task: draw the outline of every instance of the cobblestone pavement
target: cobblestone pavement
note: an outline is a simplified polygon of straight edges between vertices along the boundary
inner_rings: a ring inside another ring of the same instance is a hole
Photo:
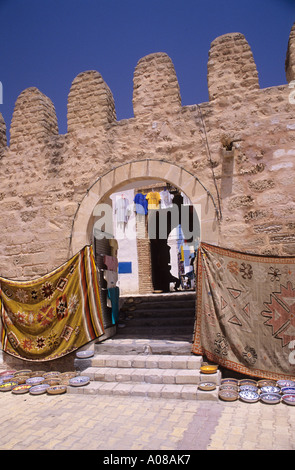
[[[262,403],[248,404],[238,401],[230,403],[225,402],[169,400],[139,397],[119,397],[67,394],[51,396],[47,395],[13,395],[9,392],[0,392],[1,415],[0,420],[0,450],[91,450],[112,451],[166,450],[182,452],[192,450],[295,450],[295,408],[281,403],[277,405],[266,405]]]

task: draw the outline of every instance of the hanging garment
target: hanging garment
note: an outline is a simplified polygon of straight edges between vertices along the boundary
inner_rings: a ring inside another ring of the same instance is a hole
[[[160,206],[159,205],[161,198],[159,193],[154,191],[147,193],[146,198],[148,202],[148,209],[159,209]]]
[[[111,256],[115,257],[117,256],[118,248],[118,244],[117,240],[112,238],[113,239],[109,239],[109,243],[111,248]]]
[[[98,281],[92,246],[86,246],[81,251],[60,267],[38,279],[30,281],[14,281],[0,278],[0,333],[2,350],[13,356],[30,361],[47,361],[59,358],[74,351],[102,335],[104,331]]]
[[[107,255],[104,255],[104,264],[106,265],[108,270],[113,271],[117,271],[118,269],[118,261],[116,257]]]
[[[114,287],[116,287],[116,284],[118,280],[118,273],[114,271],[106,270],[104,270],[103,275],[107,283],[107,287],[108,289]]]
[[[164,189],[164,190],[160,192],[161,204],[161,208],[164,209],[173,207],[173,200],[174,196],[166,189]]]
[[[108,288],[108,299],[110,300],[112,311],[112,324],[114,325],[118,322],[119,316],[119,287]]]
[[[115,211],[117,223],[127,223],[128,221],[129,213],[128,209],[129,203],[128,199],[123,195],[117,199],[115,205]]]
[[[134,199],[135,207],[135,211],[137,214],[141,214],[146,215],[148,211],[148,202],[145,195],[141,193],[139,193],[135,195]]]

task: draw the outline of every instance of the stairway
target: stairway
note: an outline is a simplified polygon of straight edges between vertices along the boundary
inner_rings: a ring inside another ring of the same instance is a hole
[[[88,394],[138,396],[193,400],[199,399],[212,400],[218,400],[218,393],[216,388],[213,392],[198,390],[198,384],[209,381],[219,385],[220,381],[220,372],[207,376],[199,371],[203,360],[201,356],[196,356],[191,354],[195,313],[195,292],[184,293],[158,294],[126,298],[123,310],[123,317],[119,321],[126,326],[117,329],[117,334],[112,338],[95,344],[93,348],[93,356],[86,359],[75,359],[75,368],[90,378],[90,384],[83,387],[68,387],[68,393],[81,393]]]

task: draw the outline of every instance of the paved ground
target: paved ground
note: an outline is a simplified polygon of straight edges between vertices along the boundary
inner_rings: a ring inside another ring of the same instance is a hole
[[[32,396],[28,394],[22,395],[14,395],[9,392],[0,392],[0,450],[87,450],[116,451],[116,456],[120,455],[120,451],[158,450],[167,451],[175,451],[182,455],[183,451],[204,450],[295,450],[295,408],[281,403],[277,405],[266,405],[262,403],[248,404],[238,401],[230,403],[223,402],[152,399],[140,397],[118,397],[68,394],[51,396],[47,395]],[[99,452],[101,459],[105,453]]]

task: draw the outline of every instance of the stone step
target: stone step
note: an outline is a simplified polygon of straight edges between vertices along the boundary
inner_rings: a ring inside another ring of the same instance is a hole
[[[170,338],[165,340],[152,338],[154,339],[123,338],[118,335],[114,337],[94,344],[94,350],[96,355],[113,354],[127,355],[142,354],[148,349],[152,354],[179,355],[190,355],[192,348],[192,342],[185,340],[171,340]],[[81,362],[81,359],[77,360]]]
[[[98,395],[127,396],[140,396],[150,398],[178,399],[185,400],[197,400],[218,401],[218,387],[213,391],[205,391],[199,390],[197,385],[193,384],[163,384],[141,383],[131,382],[127,383],[121,382],[109,382],[91,381],[87,386],[79,387],[75,387],[67,386],[67,393]]]
[[[190,308],[175,309],[173,308],[166,308],[164,309],[139,309],[124,311],[127,317],[129,314],[135,318],[142,319],[149,318],[151,317],[155,319],[165,319],[174,318],[180,322],[183,318],[187,318],[194,319],[195,317],[195,310]]]
[[[191,370],[195,371],[200,369],[202,362],[202,356],[188,355],[180,355],[134,354],[125,356],[121,354],[102,354],[98,355],[95,355],[87,360],[88,362],[87,369],[104,368],[114,368],[139,369],[146,368],[147,370],[152,369],[161,369]],[[83,363],[84,359],[77,359],[76,364],[80,370],[83,370]],[[79,360],[80,361],[80,367],[79,368]]]
[[[185,316],[183,317],[169,317],[147,316],[139,316],[141,317],[136,316],[136,317],[129,319],[123,320],[128,322],[128,328],[133,327],[142,326],[140,327],[149,326],[155,326],[164,327],[168,328],[172,326],[177,326],[177,329],[181,324],[181,327],[188,326],[191,328],[194,324],[195,320],[194,318]]]
[[[187,309],[194,310],[195,308],[195,300],[190,300],[176,301],[172,301],[166,302],[165,300],[159,301],[147,302],[143,301],[139,303],[132,303],[124,304],[123,309],[135,309],[136,311],[140,311],[153,310],[159,312],[170,310],[174,310],[180,312],[185,308]]]

